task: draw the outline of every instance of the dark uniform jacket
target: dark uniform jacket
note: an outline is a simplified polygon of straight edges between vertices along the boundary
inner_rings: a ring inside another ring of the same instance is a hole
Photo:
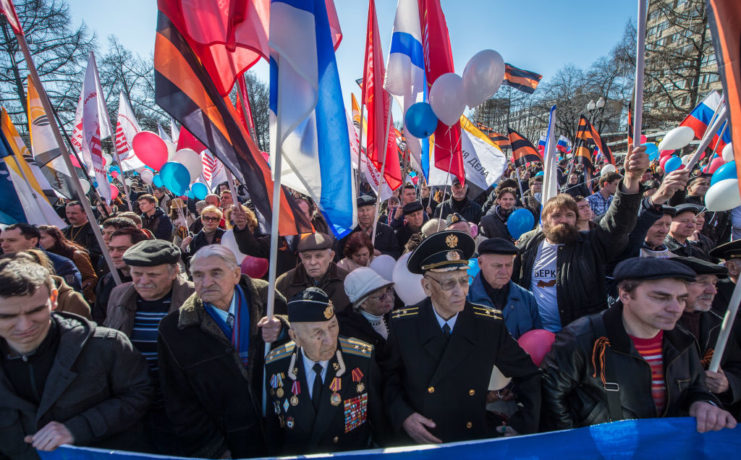
[[[45,382],[39,403],[35,404],[19,396],[0,365],[0,459],[22,460],[40,458],[35,450],[24,440],[24,436],[33,434],[52,421],[64,423],[74,437],[74,445],[118,449],[136,448],[134,428],[146,413],[153,393],[145,361],[122,333],[95,324],[74,314],[53,312],[52,317],[56,324],[58,336],[57,351]]]
[[[401,254],[401,248],[396,237],[395,232],[389,225],[379,221],[376,227],[376,233],[374,245],[375,249],[379,250],[383,254],[391,255],[394,259],[398,259]],[[344,257],[344,247],[347,241],[352,234],[361,230],[360,226],[357,226],[352,232],[340,240],[335,250],[336,254],[335,260],[338,261]]]
[[[159,375],[167,413],[176,432],[182,439],[180,454],[201,457],[220,457],[228,448],[233,458],[259,456],[264,453],[264,440],[261,419],[261,402],[264,343],[256,323],[265,314],[268,286],[266,281],[251,279],[243,274],[240,284],[249,303],[250,321],[249,364],[245,368],[232,344],[205,309],[203,301],[194,293],[179,310],[169,314],[160,323],[158,341]],[[285,310],[285,298],[276,292],[275,308]]]
[[[557,334],[555,343],[541,365],[544,372],[543,391],[543,425],[551,429],[566,429],[591,425],[624,419],[686,416],[692,403],[698,401],[717,401],[704,387],[704,372],[692,336],[677,328],[663,333],[662,355],[665,370],[666,402],[663,413],[657,414],[651,391],[651,367],[638,352],[625,330],[622,320],[622,304],[618,302],[607,311],[577,320]],[[618,394],[619,412],[616,417],[610,417],[608,393]],[[619,387],[619,392],[608,392],[604,387]]]
[[[496,436],[495,427],[487,422],[486,399],[490,377],[495,364],[506,377],[512,377],[518,399],[522,406],[509,420],[513,428],[520,433],[532,433],[538,428],[541,394],[540,373],[529,357],[507,331],[499,310],[466,302],[464,309],[459,313],[450,337],[446,339],[435,317],[431,300],[427,298],[414,306],[395,311],[392,316],[386,361],[382,364],[386,378],[384,398],[392,429],[403,435],[403,421],[416,412],[434,421],[437,426],[429,432],[444,442],[469,440]]]
[[[358,339],[339,337],[338,351],[329,362],[323,383],[318,411],[315,411],[309,392],[309,386],[313,385],[314,374],[305,370],[301,351],[292,341],[271,351],[266,358],[266,385],[269,390],[267,432],[269,445],[273,454],[288,455],[370,448],[372,432],[377,443],[384,424],[379,371],[375,362],[373,346]],[[335,397],[330,387],[336,378],[340,381]]]

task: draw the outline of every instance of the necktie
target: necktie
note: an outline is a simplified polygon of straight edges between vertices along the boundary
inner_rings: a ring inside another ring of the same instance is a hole
[[[449,338],[451,333],[451,329],[448,323],[445,323],[443,326],[442,330],[445,337],[448,338]]]
[[[226,321],[229,327],[233,329],[235,320],[235,318],[233,314],[229,313]]]
[[[323,370],[323,368],[319,363],[315,363],[312,368],[315,374],[312,389],[312,402],[316,411],[319,407],[320,396],[322,389],[322,379],[321,375]]]

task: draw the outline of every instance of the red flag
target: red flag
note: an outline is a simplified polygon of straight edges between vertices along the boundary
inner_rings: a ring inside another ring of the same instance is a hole
[[[440,0],[418,0],[423,43],[426,77],[428,85],[428,90],[439,76],[446,73],[454,72],[454,66],[448,30],[445,18],[440,5]],[[461,131],[459,121],[450,127],[439,122],[435,134],[434,141],[435,167],[442,170],[447,171],[456,176],[462,184],[466,181],[460,141]]]
[[[0,12],[6,16],[8,22],[15,33],[20,35],[24,35],[23,30],[21,26],[12,0],[0,0]]]
[[[191,149],[200,154],[202,151],[207,149],[194,135],[187,130],[185,126],[181,126],[180,133],[178,139],[176,150],[180,150],[186,148]]]
[[[384,172],[384,179],[393,191],[403,184],[394,133],[390,128],[387,136],[386,129],[389,124],[391,97],[383,88],[385,73],[383,58],[375,10],[374,0],[370,0],[369,3],[365,58],[364,64],[362,92],[361,99],[367,108],[367,135],[366,150],[368,157],[380,172],[383,167],[384,140],[386,144],[386,162]],[[390,126],[393,127],[393,119]]]

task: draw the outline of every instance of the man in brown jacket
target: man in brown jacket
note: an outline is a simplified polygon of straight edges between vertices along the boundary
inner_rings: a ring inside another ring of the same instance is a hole
[[[333,250],[334,240],[330,235],[319,232],[303,236],[297,247],[301,263],[295,268],[281,275],[276,282],[276,288],[287,298],[291,298],[309,287],[318,287],[327,293],[334,306],[336,312],[342,312],[350,303],[344,289],[344,280],[347,272],[338,266],[333,260],[335,254]],[[276,311],[276,313],[286,314],[286,311]]]

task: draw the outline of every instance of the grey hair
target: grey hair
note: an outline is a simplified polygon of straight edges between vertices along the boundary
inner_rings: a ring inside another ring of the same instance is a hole
[[[239,267],[234,253],[228,247],[217,244],[212,244],[203,247],[196,252],[191,259],[191,266],[196,262],[201,259],[209,257],[217,257],[225,262],[229,267]]]
[[[444,228],[443,227],[442,223],[445,223],[441,219],[437,218],[432,218],[421,227],[421,232],[427,237],[433,234],[438,232],[438,227]]]

